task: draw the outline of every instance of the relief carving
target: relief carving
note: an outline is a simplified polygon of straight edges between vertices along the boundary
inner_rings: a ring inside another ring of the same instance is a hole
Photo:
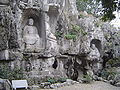
[[[41,43],[41,39],[38,33],[38,28],[37,30],[36,26],[32,25],[34,24],[34,20],[31,18],[30,17],[28,25],[25,26],[23,32],[23,39],[25,51],[30,52],[39,52],[40,47]]]

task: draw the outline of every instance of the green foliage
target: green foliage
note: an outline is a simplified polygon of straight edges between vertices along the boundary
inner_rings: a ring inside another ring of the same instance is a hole
[[[76,38],[81,35],[82,36],[86,35],[88,33],[84,31],[83,28],[77,25],[75,25],[71,24],[69,27],[69,33],[65,35],[64,35],[66,39],[70,40],[71,39],[76,40],[74,39],[78,39]]]
[[[84,18],[85,16],[81,14],[79,14],[78,17],[80,18]]]
[[[81,30],[81,33],[84,37],[84,35],[88,35],[86,34],[88,33],[83,30]]]
[[[118,4],[120,4],[118,0],[109,0],[109,2],[106,0],[101,0],[102,2],[103,10],[103,14],[104,14],[102,18],[102,20],[107,21],[107,20],[111,20],[115,18],[115,14],[114,16],[113,12],[120,9],[119,8],[117,5]]]
[[[85,4],[87,3],[82,0],[76,0],[76,3],[78,11],[82,11],[86,10],[86,6],[88,5]]]
[[[59,32],[56,32],[55,35],[57,37],[61,37],[63,33]]]
[[[56,37],[61,37],[61,33],[57,32],[55,34]]]
[[[48,78],[46,82],[50,82],[52,84],[57,83],[57,80],[52,78]]]
[[[52,84],[57,83],[61,83],[66,82],[67,78],[57,78],[47,77],[42,81],[45,82],[50,82]]]
[[[109,64],[111,66],[116,62],[112,59],[111,59],[109,60],[108,60],[107,64]]]
[[[29,55],[25,55],[23,56],[23,60],[24,60],[28,61],[30,57]]]
[[[16,80],[23,79],[24,78],[23,74],[23,70],[18,68],[16,68],[12,69],[14,70],[10,69],[10,67],[6,65],[2,65],[1,67],[0,65],[0,78],[5,79],[13,80],[18,79]]]
[[[107,64],[112,67],[115,65],[117,68],[118,65],[116,64],[120,64],[120,58],[116,58],[108,60]]]
[[[29,86],[31,86],[35,84],[34,80],[30,78],[26,78],[27,81]]]
[[[83,28],[77,25],[71,25],[71,33],[73,34],[80,35],[81,34],[83,36],[87,34],[87,32],[85,32]]]
[[[116,82],[120,82],[120,72],[116,74],[114,79]]]
[[[92,81],[92,80],[91,76],[87,74],[88,75],[83,75],[83,79],[84,83],[91,83]]]
[[[69,40],[73,39],[74,40],[78,37],[76,35],[66,34],[64,37]]]
[[[104,69],[101,73],[101,77],[107,80],[113,80],[114,79],[116,74],[117,74],[114,68],[110,68],[112,69]]]
[[[76,31],[77,32],[81,30],[81,27],[80,26],[71,24],[70,29]]]
[[[66,82],[67,78],[59,78],[57,81],[61,83]]]
[[[100,20],[96,20],[94,23],[96,27],[99,27],[101,25],[101,21]]]
[[[107,12],[104,12],[104,14],[101,19],[101,20],[106,21],[112,20],[115,19],[115,14],[112,13],[114,12],[109,12],[111,11]]]
[[[119,0],[108,0],[110,1],[106,0],[77,0],[77,7],[79,11],[87,11],[87,12],[92,14],[96,16],[100,16],[99,15],[101,16],[102,14],[102,18],[100,18],[104,21],[111,20],[115,18],[115,14],[114,16],[113,12],[116,11],[118,12],[120,10],[120,6],[119,8],[120,4]],[[100,7],[101,6],[103,7]],[[99,13],[101,14],[98,14]]]
[[[98,0],[77,0],[76,3],[78,11],[85,11],[89,14],[93,14],[92,15],[97,17],[101,15],[100,13],[101,11],[100,3],[101,4]]]

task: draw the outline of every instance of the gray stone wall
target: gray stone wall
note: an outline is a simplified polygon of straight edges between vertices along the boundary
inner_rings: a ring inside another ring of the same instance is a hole
[[[108,30],[110,25],[106,24],[104,26],[104,23],[96,18],[86,13],[82,13],[83,17],[78,18],[79,13],[78,12],[76,6],[76,0],[21,0],[9,2],[6,0],[1,0],[0,3],[0,13],[1,11],[0,18],[0,60],[2,61],[7,60],[7,61],[10,65],[11,69],[16,67],[23,68],[25,76],[28,77],[35,78],[39,79],[45,76],[56,77],[67,77],[72,79],[75,80],[81,79],[84,75],[89,74],[93,76],[93,74],[98,74],[99,72],[102,68],[103,58],[105,51],[109,51],[108,47],[107,42],[109,42],[105,36],[106,34],[110,34],[111,33],[111,29],[110,28],[110,33],[104,30]],[[32,19],[32,23],[28,21]],[[117,50],[115,55],[118,55]],[[101,26],[103,25],[104,27]]]

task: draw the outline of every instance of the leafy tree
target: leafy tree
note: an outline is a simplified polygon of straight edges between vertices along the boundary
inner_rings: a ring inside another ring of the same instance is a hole
[[[5,79],[13,80],[16,79],[24,79],[23,72],[23,70],[18,68],[10,69],[10,67],[6,64],[2,65],[0,67],[0,78]]]
[[[112,13],[115,11],[119,11],[120,9],[120,0],[101,0],[103,9],[103,15],[102,19],[105,21],[114,19],[115,17],[116,16]]]
[[[77,0],[77,4],[78,10],[83,11],[87,11],[91,12],[92,10],[96,12],[92,12],[93,15],[94,13],[94,15],[99,12],[102,12],[100,13],[104,16],[102,16],[102,20],[104,20],[105,21],[114,19],[115,17],[114,11],[117,11],[117,13],[120,9],[120,0]],[[101,5],[103,7],[98,7]],[[90,7],[89,9],[87,8]]]
[[[89,14],[91,14],[97,17],[101,15],[100,13],[102,9],[101,4],[102,3],[95,0],[77,0],[76,4],[77,3],[78,12],[79,11],[85,11]],[[97,8],[96,9],[96,7],[97,7]]]

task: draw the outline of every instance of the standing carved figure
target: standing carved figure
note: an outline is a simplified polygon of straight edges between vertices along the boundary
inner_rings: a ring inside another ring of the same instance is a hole
[[[96,48],[95,44],[92,44],[91,49],[91,53],[90,51],[89,57],[91,62],[90,65],[95,75],[96,74],[97,74],[100,69],[100,53],[98,49]],[[92,74],[92,73],[91,72],[91,74]]]

